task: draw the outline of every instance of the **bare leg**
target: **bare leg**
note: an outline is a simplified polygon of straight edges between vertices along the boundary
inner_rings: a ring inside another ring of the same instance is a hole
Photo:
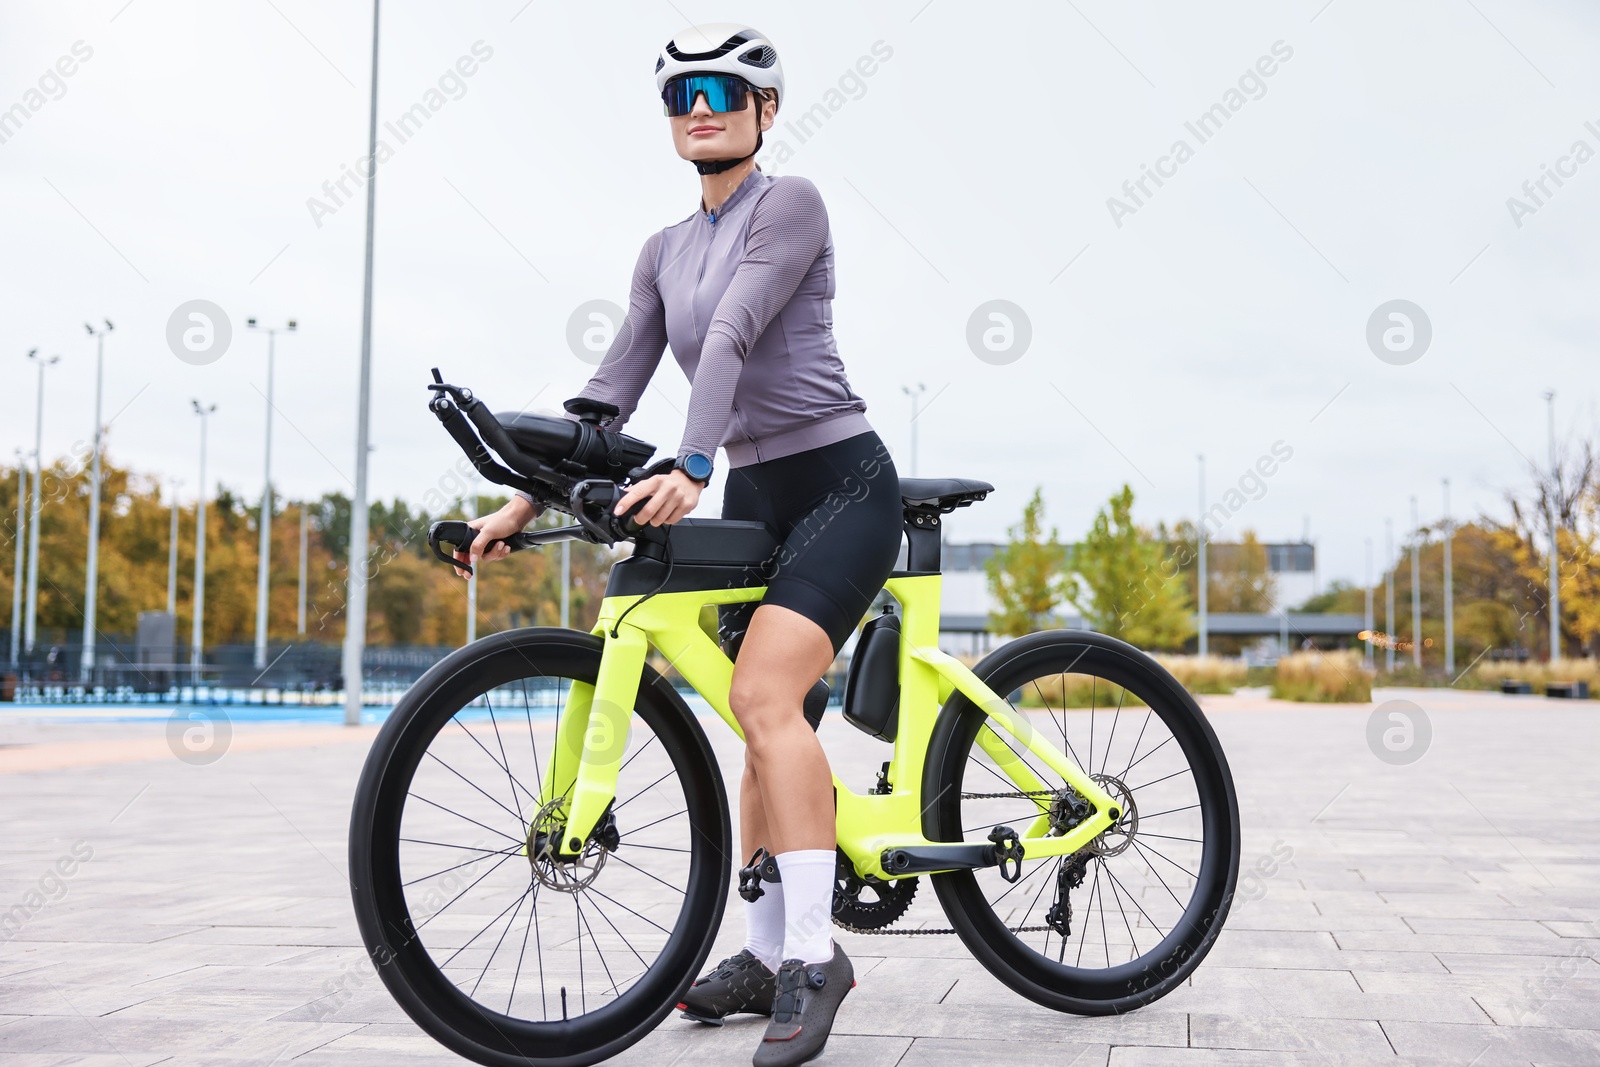
[[[763,604],[755,611],[736,660],[730,692],[730,705],[746,736],[746,764],[741,786],[741,842],[746,858],[759,846],[773,853],[818,849],[834,850],[836,841],[832,778],[825,753],[802,711],[802,699],[835,658],[831,642],[822,628],[803,615],[778,605]]]

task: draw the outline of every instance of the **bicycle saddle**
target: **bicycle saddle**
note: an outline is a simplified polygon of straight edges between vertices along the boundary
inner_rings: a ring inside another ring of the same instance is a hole
[[[951,478],[899,478],[899,485],[904,507],[930,507],[942,513],[949,512],[985,498],[995,488],[989,483],[973,479]]]

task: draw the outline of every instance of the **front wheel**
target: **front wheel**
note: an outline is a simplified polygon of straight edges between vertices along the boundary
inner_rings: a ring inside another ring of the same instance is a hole
[[[1006,882],[995,868],[935,874],[933,886],[954,929],[979,961],[1015,992],[1052,1009],[1090,1015],[1123,1012],[1154,1001],[1182,983],[1211,948],[1229,911],[1239,857],[1239,815],[1231,774],[1215,734],[1190,694],[1150,657],[1123,642],[1089,631],[1047,631],[1006,643],[973,669],[977,676],[1119,802],[1120,820],[1075,855],[1024,861],[1016,882]],[[984,726],[988,716],[958,692],[946,703],[930,743],[924,795],[937,798],[924,812],[924,832],[931,840],[982,841],[996,824],[1023,829],[1046,824],[1051,837],[1066,832],[1090,814],[1090,804],[1007,732]],[[1010,768],[1030,770],[1047,788],[1022,790],[1007,773]]]
[[[626,738],[615,800],[580,857],[564,857],[549,845],[560,837],[575,757],[555,747],[564,716],[582,715],[601,660],[601,639],[573,630],[526,629],[491,636],[457,651],[426,673],[397,705],[373,745],[358,784],[350,834],[350,881],[360,932],[382,980],[407,1014],[435,1039],[461,1055],[486,1065],[583,1065],[609,1058],[640,1039],[663,1018],[704,963],[719,926],[730,873],[730,821],[724,789],[709,744],[688,708],[657,672],[645,667]]]

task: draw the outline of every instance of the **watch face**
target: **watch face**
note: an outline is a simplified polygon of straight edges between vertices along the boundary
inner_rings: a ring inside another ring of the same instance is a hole
[[[681,466],[688,476],[696,480],[708,480],[712,470],[712,461],[707,457],[700,454],[689,454],[683,458]]]

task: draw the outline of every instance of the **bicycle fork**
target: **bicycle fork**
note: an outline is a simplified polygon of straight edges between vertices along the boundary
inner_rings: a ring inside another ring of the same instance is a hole
[[[552,850],[560,859],[581,856],[587,842],[615,800],[619,772],[627,746],[639,681],[642,677],[647,647],[643,630],[623,624],[613,637],[608,631],[600,671],[594,684],[573,681],[565,708],[560,709],[552,755],[543,772],[540,791],[541,815],[535,830],[561,830]]]

